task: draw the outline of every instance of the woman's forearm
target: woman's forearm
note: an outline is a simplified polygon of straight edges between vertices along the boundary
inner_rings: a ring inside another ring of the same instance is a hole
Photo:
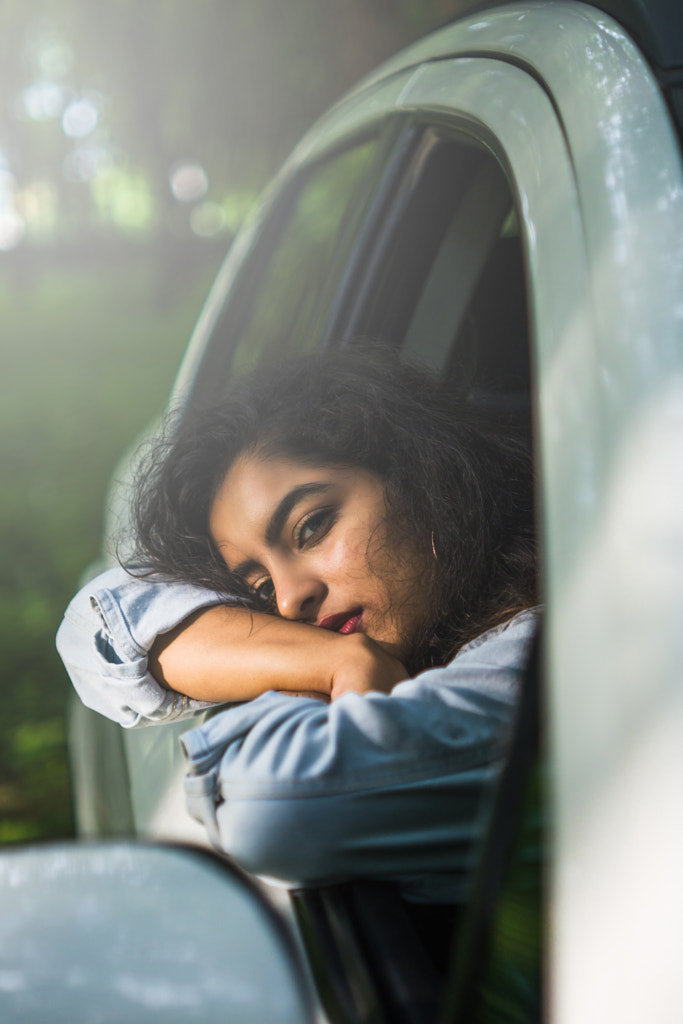
[[[150,651],[149,668],[155,678],[165,686],[195,699],[220,702],[249,700],[269,690],[318,695],[329,699],[349,690],[364,692],[373,689],[389,690],[408,675],[402,665],[361,634],[345,636],[309,625],[235,607],[215,606],[195,613],[170,632],[159,636]]]

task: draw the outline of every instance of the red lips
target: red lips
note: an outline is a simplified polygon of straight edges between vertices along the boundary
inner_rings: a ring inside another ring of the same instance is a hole
[[[362,610],[355,610],[351,612],[346,612],[325,616],[316,624],[321,628],[337,632],[345,635],[349,635],[359,631],[360,629],[362,617]]]

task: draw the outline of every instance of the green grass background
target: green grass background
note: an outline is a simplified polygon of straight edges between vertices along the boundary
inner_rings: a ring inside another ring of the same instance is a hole
[[[114,272],[93,260],[61,268],[55,264],[30,276],[14,274],[0,262],[0,342],[2,394],[0,405],[0,804],[0,844],[72,834],[73,824],[66,753],[66,714],[71,687],[54,647],[54,636],[64,610],[86,565],[98,556],[107,483],[117,459],[165,403],[182,354],[220,258],[215,254],[191,269],[180,287],[165,288],[158,260],[144,247],[131,247]]]

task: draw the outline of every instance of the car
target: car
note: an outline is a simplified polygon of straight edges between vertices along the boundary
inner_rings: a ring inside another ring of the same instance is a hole
[[[465,382],[480,402],[527,412],[535,439],[545,612],[539,651],[528,672],[523,709],[480,869],[480,883],[447,985],[442,1020],[476,1020],[491,1005],[502,1019],[514,985],[501,981],[516,949],[505,935],[513,866],[522,862],[517,830],[542,806],[548,819],[543,871],[545,995],[539,1003],[539,953],[531,950],[527,992],[516,1005],[517,1019],[561,1022],[679,1020],[683,1005],[676,946],[682,905],[683,832],[677,812],[683,775],[682,723],[683,605],[683,9],[674,1],[607,0],[595,5],[565,0],[472,5],[460,18],[387,61],[325,115],[301,141],[230,248],[190,341],[169,404],[183,410],[218,399],[233,378],[262,361],[363,338],[399,347],[403,356]],[[297,918],[326,1013],[331,1021],[434,1019],[440,997],[393,900],[384,890],[342,886],[295,896]],[[79,830],[84,837],[134,836],[203,844],[207,839],[185,810],[179,737],[187,723],[125,731],[76,704],[70,731]],[[115,474],[101,568],[113,561],[112,538],[127,518],[130,459]],[[526,915],[535,920],[536,870]]]

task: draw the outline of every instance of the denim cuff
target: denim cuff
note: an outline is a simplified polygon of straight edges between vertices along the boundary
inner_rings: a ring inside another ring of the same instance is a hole
[[[57,647],[74,686],[85,705],[126,727],[171,721],[190,716],[215,704],[194,700],[160,685],[148,671],[148,652],[158,636],[172,629],[197,610],[233,600],[230,596],[190,585],[163,580],[158,577],[135,577],[119,566],[102,574],[82,588],[70,604],[57,636]]]

